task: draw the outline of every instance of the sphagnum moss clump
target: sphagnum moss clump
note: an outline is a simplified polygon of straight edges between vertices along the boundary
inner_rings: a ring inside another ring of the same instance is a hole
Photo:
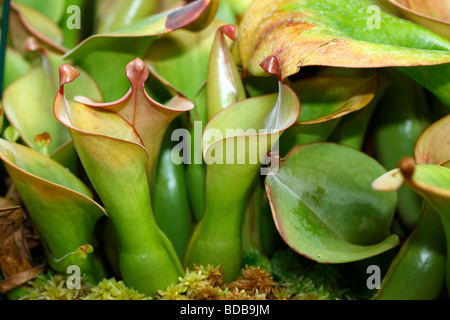
[[[32,281],[28,282],[29,287],[27,294],[21,297],[21,300],[79,300],[88,294],[92,285],[85,281],[84,276],[80,280],[80,288],[69,289],[67,285],[68,277],[62,274],[56,273],[50,271],[45,274],[40,275]]]
[[[131,288],[127,287],[123,281],[118,281],[114,278],[104,279],[95,286],[86,281],[85,277],[80,278],[80,288],[68,288],[67,284],[68,276],[57,273],[49,272],[46,274],[42,274],[34,280],[29,282],[29,286],[28,293],[21,298],[21,300],[146,300],[151,298]]]
[[[186,269],[185,275],[179,278],[177,283],[170,284],[167,288],[158,290],[158,294],[154,296],[149,296],[125,285],[123,281],[118,281],[114,278],[104,279],[95,285],[87,282],[85,277],[81,277],[79,288],[69,289],[67,285],[68,276],[63,274],[51,272],[42,274],[33,281],[28,282],[30,287],[27,294],[20,299],[25,300],[322,300],[333,299],[337,297],[331,294],[324,285],[317,284],[305,274],[302,278],[297,276],[294,282],[288,277],[276,281],[269,272],[259,266],[245,266],[241,271],[241,275],[235,280],[229,283],[223,281],[223,270],[218,266],[209,265],[205,266],[199,266],[195,265],[193,269]],[[293,286],[292,281],[298,285]]]
[[[89,294],[85,297],[81,300],[146,300],[151,299],[143,294],[132,288],[128,288],[123,281],[118,281],[114,278],[109,279],[103,279],[98,285],[91,288]]]

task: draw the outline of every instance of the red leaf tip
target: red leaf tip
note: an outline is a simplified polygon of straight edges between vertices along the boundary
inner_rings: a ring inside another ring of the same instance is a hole
[[[60,91],[64,85],[71,82],[77,78],[80,74],[75,68],[68,64],[63,64],[59,67],[59,71]]]
[[[278,78],[281,82],[281,75],[279,67],[279,62],[277,57],[273,55],[271,55],[266,58],[263,61],[260,65],[261,67],[264,71],[278,76]]]
[[[192,23],[201,16],[210,4],[212,0],[200,0],[196,1],[190,1],[184,6],[180,8],[175,10],[168,15],[165,23],[166,31],[169,32],[182,28]]]
[[[143,84],[145,82],[149,75],[149,71],[148,67],[144,61],[143,62],[140,58],[136,58],[127,64],[126,69],[126,73],[128,78],[132,84],[132,85],[137,84]]]
[[[235,26],[230,24],[231,25],[225,25],[220,27],[219,30],[219,31],[223,33],[229,38],[234,41],[235,41],[235,36],[236,30]]]

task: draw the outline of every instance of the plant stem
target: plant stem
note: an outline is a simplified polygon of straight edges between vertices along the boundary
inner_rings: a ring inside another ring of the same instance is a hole
[[[213,183],[217,180],[217,174],[223,173],[221,166],[230,166],[229,170],[224,171],[233,171],[235,166],[242,166],[235,164],[228,165],[210,165],[207,167],[206,184],[206,195],[205,212],[202,219],[195,230],[188,247],[185,258],[185,266],[190,268],[193,264],[202,265],[212,264],[215,265],[220,265],[224,271],[224,281],[233,281],[241,268],[242,252],[241,225],[242,217],[252,185],[260,165],[250,166],[245,175],[240,176],[238,182],[234,179],[228,179],[222,184]]]

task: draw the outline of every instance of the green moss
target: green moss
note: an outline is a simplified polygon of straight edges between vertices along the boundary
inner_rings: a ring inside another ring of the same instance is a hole
[[[286,294],[292,299],[309,300],[331,300],[354,299],[350,294],[350,289],[346,288],[342,284],[342,277],[337,265],[321,264],[310,261],[306,261],[303,257],[298,255],[290,249],[276,251],[271,261],[274,279],[280,287],[284,289]]]
[[[40,275],[32,281],[28,282],[29,288],[27,292],[20,300],[78,300],[88,293],[91,285],[82,278],[81,281],[80,289],[69,289],[66,284],[67,282],[68,276],[67,276],[49,271],[46,273]]]
[[[333,265],[326,265],[304,261],[302,257],[289,250],[280,250],[275,253],[270,262],[271,273],[259,266],[246,266],[242,269],[241,276],[230,283],[225,283],[222,276],[223,272],[219,266],[195,266],[193,270],[187,269],[184,276],[179,278],[177,282],[159,290],[157,296],[149,297],[132,288],[126,286],[123,281],[118,281],[114,278],[104,279],[96,285],[89,284],[84,277],[80,278],[80,289],[68,289],[67,284],[68,276],[50,271],[37,277],[34,281],[30,281],[28,291],[20,300],[148,300],[152,299],[161,300],[312,300],[351,299],[346,289],[341,286],[341,275]]]
[[[67,284],[68,276],[50,271],[45,274],[42,274],[32,281],[28,283],[30,287],[25,295],[19,299],[24,300],[144,300],[149,298],[133,289],[128,287],[121,281],[117,281],[113,278],[109,279],[104,279],[95,286],[87,282],[83,276],[80,280],[80,289],[68,289]]]
[[[140,293],[132,288],[128,288],[123,281],[117,281],[113,278],[110,279],[104,279],[96,286],[91,288],[89,294],[85,297],[81,299],[86,300],[146,300],[151,299]]]

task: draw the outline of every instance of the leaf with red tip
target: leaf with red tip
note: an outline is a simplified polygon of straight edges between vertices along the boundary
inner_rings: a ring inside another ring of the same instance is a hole
[[[61,67],[61,86],[54,103],[54,112],[57,119],[69,129],[75,147],[88,176],[106,209],[117,233],[120,244],[120,272],[126,284],[144,293],[151,295],[155,294],[159,288],[164,287],[177,280],[183,273],[175,252],[168,239],[158,227],[154,218],[150,199],[150,181],[147,176],[153,174],[153,166],[149,173],[149,163],[153,165],[158,156],[158,150],[147,149],[144,143],[160,146],[160,141],[155,141],[166,131],[160,127],[167,118],[167,114],[173,115],[180,113],[160,105],[154,105],[144,90],[144,84],[148,71],[144,62],[138,59],[131,61],[126,73],[131,83],[130,91],[118,102],[106,104],[97,104],[85,98],[77,99],[90,105],[67,100],[64,93],[65,81],[72,81],[77,74],[67,64]],[[148,130],[160,130],[152,137]],[[164,275],[158,272],[158,270],[164,270]],[[137,131],[143,134],[143,140]]]
[[[202,30],[197,32],[192,32],[182,29],[174,31],[155,40],[151,45],[143,58],[155,71],[158,74],[165,79],[190,100],[194,101],[198,92],[207,80],[208,68],[208,63],[212,46],[215,36],[216,30],[224,24],[222,21],[214,20],[209,26]],[[189,77],[179,75],[188,73]]]
[[[86,39],[73,49],[67,53],[65,57],[73,59],[77,61],[86,57],[96,51],[117,51],[134,53],[141,56],[147,48],[149,43],[146,38],[157,36],[183,28],[191,24],[201,17],[204,12],[208,11],[210,7],[216,0],[198,0],[188,3],[187,5],[152,15],[146,18],[142,19],[123,29],[107,33],[93,35]]]
[[[386,0],[388,1],[400,9],[403,15],[408,19],[424,26],[429,29],[450,39],[450,1],[446,0]]]
[[[302,66],[326,66],[356,68],[435,66],[435,69],[415,69],[407,70],[410,76],[442,99],[450,106],[448,71],[450,59],[450,43],[447,39],[411,22],[392,15],[381,7],[376,0],[352,0],[343,5],[341,1],[333,0],[316,1],[312,0],[261,0],[252,2],[241,22],[238,43],[239,53],[243,68],[251,74],[264,75],[259,65],[267,56],[274,55],[278,58],[283,79],[299,72]],[[379,27],[371,24],[373,19],[378,19]],[[367,10],[374,6],[377,8],[376,14]],[[440,74],[440,78],[436,80],[435,73]]]
[[[193,106],[192,102],[180,95],[176,95],[164,105],[157,102],[148,95],[145,88],[145,83],[149,75],[149,70],[146,64],[140,59],[136,58],[127,65],[126,70],[126,74],[131,84],[129,91],[120,99],[116,101],[107,103],[96,103],[79,95],[74,100],[85,105],[85,106],[106,109],[120,116],[130,124],[142,141],[143,145],[149,152],[149,158],[147,164],[147,170],[149,181],[151,181],[159,153],[161,143],[165,132],[171,121],[184,112],[191,110]]]
[[[226,281],[233,280],[241,267],[242,249],[240,224],[250,190],[259,174],[265,174],[260,169],[265,169],[268,175],[269,169],[276,170],[279,158],[275,149],[278,139],[284,131],[295,123],[300,113],[300,102],[294,91],[283,82],[279,82],[279,92],[275,93],[246,99],[234,103],[218,112],[206,125],[203,135],[203,156],[207,165],[206,174],[206,194],[204,215],[193,234],[185,256],[185,266],[191,266],[195,264],[220,264],[223,268]],[[261,168],[267,161],[266,157],[270,157],[271,163],[271,168]]]
[[[232,57],[226,37],[234,41],[236,29],[234,25],[224,25],[217,30],[209,59],[208,70],[208,77],[206,85],[206,109],[207,119],[209,120],[223,109],[236,102],[246,98],[246,93],[234,60]]]

